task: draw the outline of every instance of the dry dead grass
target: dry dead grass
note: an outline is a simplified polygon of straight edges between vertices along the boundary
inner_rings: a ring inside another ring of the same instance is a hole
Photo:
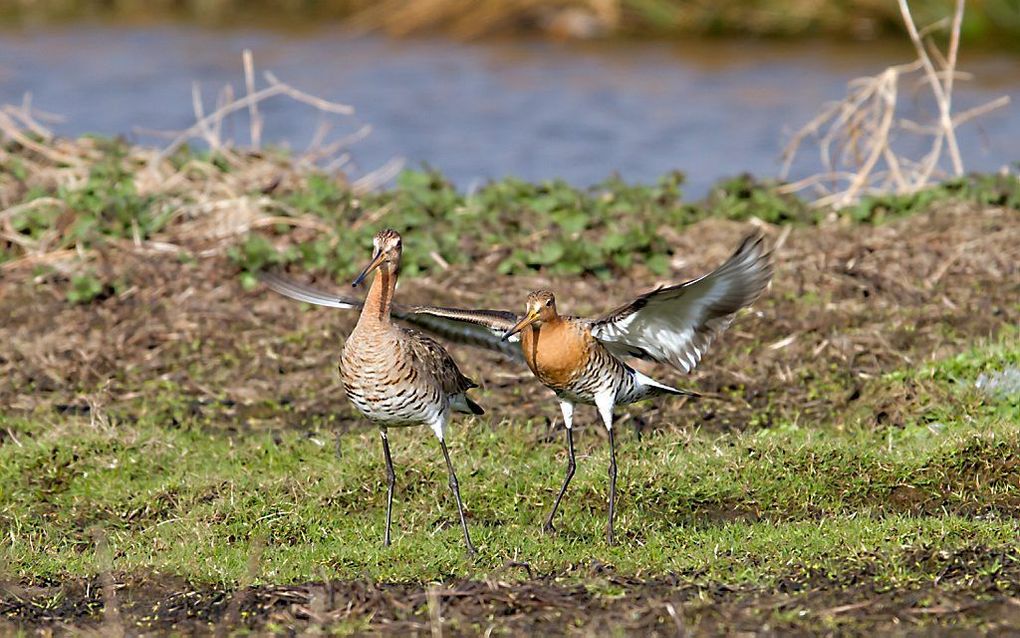
[[[814,118],[793,135],[783,152],[784,164],[781,176],[784,180],[802,145],[810,138],[816,138],[822,171],[783,187],[783,192],[813,191],[816,206],[840,208],[855,204],[864,196],[915,193],[949,176],[962,177],[965,169],[956,139],[956,128],[992,110],[1007,106],[1011,100],[1006,95],[958,114],[953,112],[953,91],[956,80],[970,79],[970,75],[956,70],[965,1],[956,0],[951,21],[944,20],[919,30],[906,0],[897,0],[903,21],[918,58],[910,63],[891,66],[874,76],[855,79],[849,83],[847,97],[828,105]],[[937,112],[932,122],[920,123],[903,117],[903,91],[910,92],[913,102],[932,101]],[[917,138],[930,140],[928,151],[917,159],[901,151],[905,139]],[[930,36],[948,24],[949,32],[948,50],[943,54]]]
[[[878,227],[837,225],[765,229],[779,245],[773,288],[753,311],[742,316],[710,352],[693,377],[699,390],[731,397],[727,401],[703,401],[693,408],[678,401],[634,408],[622,418],[639,423],[695,423],[714,429],[740,429],[779,420],[849,417],[846,411],[876,376],[960,351],[973,341],[1019,321],[1020,220],[1013,211],[950,203],[930,212]],[[41,405],[81,403],[85,395],[101,392],[107,402],[131,401],[148,383],[171,382],[204,403],[228,400],[242,410],[270,398],[292,402],[299,415],[336,414],[350,425],[358,422],[344,400],[334,372],[338,346],[356,318],[350,312],[321,310],[302,312],[295,304],[261,290],[243,292],[232,267],[222,258],[182,264],[176,257],[118,251],[101,255],[103,266],[125,281],[124,291],[86,306],[69,305],[53,287],[29,288],[12,279],[0,284],[0,312],[11,318],[0,327],[1,400],[13,408],[32,409]],[[483,278],[471,267],[453,267],[436,276],[408,280],[399,292],[404,302],[516,309],[529,289],[555,288],[566,312],[580,314],[599,311],[659,282],[625,276],[610,282],[588,277],[559,282],[542,276]],[[554,403],[528,373],[496,355],[461,349],[455,353],[468,374],[493,391],[485,402],[499,416],[556,418]],[[683,258],[672,279],[692,278],[722,260],[745,229],[733,222],[705,221],[676,236],[677,254]],[[875,419],[899,420],[893,396],[887,410]],[[665,378],[685,382],[666,370],[654,370]],[[760,422],[747,423],[750,413]]]

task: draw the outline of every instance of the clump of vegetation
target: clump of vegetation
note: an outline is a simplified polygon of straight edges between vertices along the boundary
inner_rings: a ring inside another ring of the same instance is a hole
[[[708,216],[745,220],[757,212],[776,220],[793,219],[801,204],[794,199],[765,194],[767,187],[754,185],[745,192],[735,193],[724,185],[716,202],[710,205],[684,203],[682,195],[682,174],[667,175],[654,185],[630,185],[614,177],[589,188],[576,188],[561,181],[530,183],[510,178],[493,182],[465,195],[435,171],[405,171],[390,190],[354,197],[320,175],[312,180],[307,191],[294,193],[285,200],[292,209],[309,211],[341,231],[346,239],[342,246],[329,236],[293,244],[278,252],[264,236],[252,236],[232,253],[235,263],[249,271],[270,264],[298,263],[303,269],[323,271],[338,277],[352,275],[362,255],[351,246],[367,247],[376,228],[361,221],[367,215],[417,239],[405,248],[403,269],[410,277],[493,256],[496,270],[505,275],[539,270],[555,274],[592,274],[604,277],[642,263],[658,276],[668,273],[672,233]]]
[[[0,156],[0,199],[6,202],[9,231],[0,238],[0,257],[5,269],[45,268],[74,281],[69,298],[80,303],[96,297],[115,282],[98,267],[81,273],[82,261],[115,251],[178,254],[183,260],[227,254],[250,285],[259,269],[292,265],[332,278],[346,278],[356,271],[377,227],[387,225],[416,237],[404,250],[405,275],[412,277],[483,259],[500,273],[590,274],[605,277],[641,265],[660,277],[669,271],[673,242],[683,228],[706,218],[757,219],[774,224],[816,224],[825,215],[770,183],[743,176],[720,182],[702,202],[684,200],[682,173],[669,174],[653,185],[629,184],[615,177],[585,189],[557,181],[531,183],[510,178],[492,182],[467,195],[434,170],[404,171],[391,188],[358,193],[344,177],[293,164],[290,155],[270,150],[225,161],[215,154],[183,147],[153,164],[157,152],[111,139],[85,138],[32,147],[8,140]],[[837,214],[853,222],[874,223],[922,210],[935,202],[953,198],[1020,209],[1020,186],[1014,175],[979,175],[950,181],[910,195],[871,197]]]
[[[841,216],[854,222],[875,224],[892,219],[921,212],[940,202],[954,199],[990,206],[999,206],[1012,210],[1020,210],[1020,179],[1015,174],[975,174],[961,178],[948,179],[930,187],[908,194],[867,195],[858,202],[839,211]]]

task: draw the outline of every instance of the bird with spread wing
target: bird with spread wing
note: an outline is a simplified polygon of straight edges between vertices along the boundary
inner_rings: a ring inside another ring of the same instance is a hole
[[[608,434],[610,446],[610,484],[607,541],[613,543],[617,469],[613,423],[614,406],[662,395],[698,396],[693,392],[661,384],[627,364],[624,359],[633,358],[663,363],[688,373],[694,369],[716,336],[729,325],[737,311],[752,304],[768,286],[773,272],[771,257],[759,233],[745,238],[731,257],[710,274],[685,283],[657,288],[601,317],[592,319],[559,315],[553,293],[544,289],[529,294],[524,316],[507,311],[448,308],[432,306],[393,307],[394,316],[447,337],[500,351],[515,358],[523,358],[538,379],[556,393],[564,419],[569,457],[566,476],[543,528],[553,532],[553,519],[576,469],[572,428],[574,406],[578,403],[596,406]],[[344,308],[357,308],[358,301],[319,293],[273,276],[263,280],[277,292],[309,303]]]

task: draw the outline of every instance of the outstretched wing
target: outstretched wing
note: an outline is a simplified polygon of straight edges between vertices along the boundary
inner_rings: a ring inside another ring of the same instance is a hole
[[[765,250],[763,238],[759,233],[746,237],[733,255],[715,271],[698,279],[652,291],[592,322],[590,332],[615,354],[666,363],[687,372],[693,370],[716,336],[729,325],[738,310],[753,303],[767,287],[773,273],[770,253]]]
[[[513,313],[493,310],[475,310],[426,306],[404,306],[395,303],[391,308],[391,313],[394,317],[440,337],[459,343],[475,346],[499,352],[517,361],[524,361],[519,343],[500,339],[502,334],[516,323],[517,319]],[[325,293],[272,273],[261,272],[258,278],[276,293],[307,303],[334,308],[360,310],[364,304],[357,298]]]
[[[425,306],[392,306],[391,313],[398,318],[437,335],[459,343],[475,346],[499,352],[519,362],[525,362],[518,337],[503,340],[502,335],[517,322],[517,317],[513,313],[495,310],[478,310]]]
[[[325,293],[270,272],[260,272],[257,277],[272,290],[284,296],[310,304],[336,308],[360,310],[363,305],[362,301],[352,297],[346,297]]]
[[[509,311],[495,310],[475,310],[429,306],[412,306],[406,310],[417,315],[426,315],[430,317],[465,323],[485,330],[502,341],[502,336],[518,322],[521,317]],[[507,342],[519,343],[519,335],[514,335],[508,338]]]

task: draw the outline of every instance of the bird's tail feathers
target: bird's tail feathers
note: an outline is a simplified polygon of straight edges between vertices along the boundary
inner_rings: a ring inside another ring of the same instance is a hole
[[[464,393],[462,393],[451,397],[451,405],[455,411],[467,414],[482,415],[485,413],[483,408]]]
[[[665,394],[669,394],[694,398],[700,398],[703,396],[696,392],[689,390],[662,385],[656,385],[655,388]]]
[[[674,387],[660,383],[641,373],[635,371],[638,381],[641,385],[650,389],[651,391],[662,394],[668,394],[695,398],[699,398],[703,395],[693,391]]]

